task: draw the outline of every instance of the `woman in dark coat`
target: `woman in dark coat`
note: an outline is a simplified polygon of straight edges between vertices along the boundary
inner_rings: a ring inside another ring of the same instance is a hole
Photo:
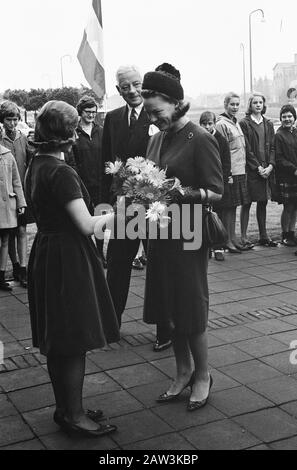
[[[266,228],[266,207],[271,195],[270,183],[275,165],[274,138],[274,128],[272,122],[265,118],[266,108],[266,101],[264,95],[255,92],[249,99],[246,117],[240,121],[241,128],[246,138],[248,147],[247,152],[247,183],[251,202],[243,205],[241,209],[241,235],[243,244],[247,242],[247,232],[250,208],[252,202],[257,202],[257,209],[256,213],[259,231],[259,244],[263,246],[272,247],[276,247],[277,243],[268,236]]]
[[[296,120],[296,111],[294,107],[288,104],[283,106],[280,111],[280,120],[282,125],[277,131],[275,137],[276,174],[276,178],[280,191],[280,203],[283,203],[283,210],[281,218],[282,234],[282,241],[285,246],[295,246],[297,242],[294,231],[295,229],[297,213],[297,130],[294,125]]]
[[[68,152],[75,139],[75,131],[78,120],[77,112],[72,106],[60,101],[49,101],[41,110],[36,121],[35,144],[39,150],[32,160],[26,178],[26,193],[35,217],[38,229],[30,256],[28,270],[28,291],[33,343],[47,358],[47,364],[56,400],[55,422],[65,431],[72,431],[89,436],[99,436],[114,431],[115,426],[99,424],[93,421],[103,416],[101,411],[85,413],[82,406],[82,392],[85,369],[85,355],[88,350],[100,348],[110,342],[119,341],[118,324],[109,291],[105,279],[103,267],[95,246],[90,237],[94,230],[94,224],[107,223],[112,215],[92,217],[87,208],[90,202],[88,194],[77,173],[63,161],[62,152]]]
[[[158,398],[157,402],[168,402],[176,399],[185,387],[191,385],[191,394],[187,409],[193,411],[205,405],[213,382],[208,370],[207,352],[208,290],[207,278],[208,248],[204,246],[200,247],[188,246],[182,233],[177,240],[172,238],[149,240],[149,244],[144,311],[144,321],[148,323],[171,323],[173,330],[173,341],[177,370],[176,377],[169,389]],[[180,207],[181,217],[184,222],[184,208],[189,209],[190,222],[194,222],[193,212],[206,200],[212,201],[219,200],[223,191],[222,170],[217,142],[210,134],[189,120],[185,115],[190,106],[183,101],[184,95],[180,80],[179,72],[169,64],[163,64],[154,71],[146,74],[143,83],[144,105],[151,123],[156,125],[161,132],[153,136],[149,142],[147,156],[162,168],[167,169],[167,176],[179,178],[183,186],[192,188],[191,193],[180,198]],[[176,228],[173,216],[172,221],[172,229]],[[191,355],[194,361],[194,372],[191,363]],[[200,218],[199,231],[202,228]]]

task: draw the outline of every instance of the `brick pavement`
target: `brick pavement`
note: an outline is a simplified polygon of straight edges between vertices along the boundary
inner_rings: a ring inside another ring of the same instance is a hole
[[[189,392],[185,391],[176,403],[159,405],[155,399],[168,385],[175,369],[172,349],[157,353],[153,352],[154,327],[142,323],[142,311],[145,273],[134,270],[127,308],[124,315],[121,341],[103,350],[92,351],[87,356],[87,373],[84,386],[84,400],[87,408],[101,407],[118,427],[118,431],[112,435],[97,439],[70,438],[62,433],[53,421],[54,398],[46,370],[45,359],[31,346],[29,316],[26,291],[16,285],[11,295],[0,291],[0,338],[4,345],[4,364],[0,365],[0,449],[56,449],[137,450],[270,449],[297,449],[297,365],[290,364],[290,343],[297,339],[297,261],[293,249],[280,246],[271,249],[258,247],[241,255],[226,255],[225,263],[211,260],[209,270],[210,302],[209,333],[209,361],[214,384],[208,405],[197,412],[187,413],[185,408]]]

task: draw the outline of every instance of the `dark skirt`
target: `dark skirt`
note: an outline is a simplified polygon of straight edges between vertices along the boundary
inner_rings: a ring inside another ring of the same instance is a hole
[[[279,183],[279,203],[286,204],[290,203],[297,204],[297,183]]]
[[[248,190],[247,181],[247,177],[246,173],[241,175],[234,175],[233,178],[233,184],[230,185],[230,206],[228,207],[235,207],[247,204],[249,204],[251,201]]]
[[[262,178],[256,171],[249,171],[247,174],[248,193],[249,193],[251,203],[252,202],[267,202],[271,197],[270,178],[266,179]]]
[[[193,334],[202,333],[207,329],[209,300],[207,274],[209,251],[205,248],[193,251],[185,251],[181,240],[149,240],[144,309],[144,321],[150,324],[171,325],[179,334]]]
[[[28,270],[28,292],[33,342],[33,346],[40,348],[40,352],[45,355],[52,354],[69,356],[83,354],[88,350],[100,348],[111,342],[115,342],[120,339],[118,325],[111,298],[106,282],[103,268],[95,246],[90,238],[82,235],[78,231],[68,232],[44,233],[38,232],[35,238],[29,259]]]

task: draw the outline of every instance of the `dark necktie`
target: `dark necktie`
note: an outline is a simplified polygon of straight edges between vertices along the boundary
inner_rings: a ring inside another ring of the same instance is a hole
[[[132,130],[133,130],[136,124],[137,120],[137,114],[135,108],[132,108],[130,116],[130,124],[129,129]]]

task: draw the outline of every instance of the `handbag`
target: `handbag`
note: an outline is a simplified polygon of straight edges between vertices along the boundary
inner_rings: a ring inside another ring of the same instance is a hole
[[[226,230],[221,220],[216,212],[213,212],[212,207],[209,205],[203,207],[203,218],[202,237],[202,241],[203,245],[213,249],[225,247],[228,239],[228,235]]]

